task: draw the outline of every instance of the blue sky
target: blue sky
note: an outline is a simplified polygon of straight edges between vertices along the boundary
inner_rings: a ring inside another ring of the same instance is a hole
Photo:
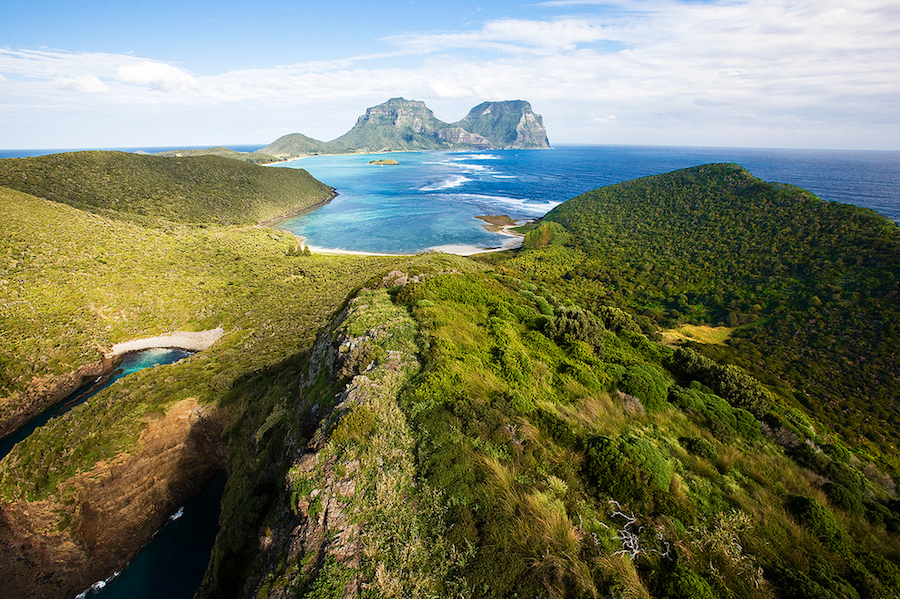
[[[52,148],[264,144],[293,131],[328,141],[346,132],[368,107],[398,96],[425,101],[439,119],[455,122],[484,100],[525,99],[543,116],[552,144],[579,143],[874,149],[900,149],[900,5],[894,0],[669,0],[447,1],[371,0],[363,2],[91,1],[0,0],[0,148]]]

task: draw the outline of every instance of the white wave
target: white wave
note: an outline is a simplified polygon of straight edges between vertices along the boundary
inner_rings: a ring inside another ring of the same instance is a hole
[[[470,171],[477,172],[486,171],[484,170],[489,170],[489,167],[485,165],[473,164],[462,164],[458,163],[452,166]]]
[[[474,154],[463,154],[451,159],[456,160],[497,160],[501,157],[496,155],[490,154],[485,154],[478,153]]]
[[[107,586],[107,584],[117,577],[121,574],[121,570],[116,572],[106,579],[98,581],[93,584],[86,590],[76,596],[76,599],[84,599],[100,591]]]
[[[458,187],[473,180],[469,178],[461,175],[453,175],[433,185],[427,185],[420,188],[420,191],[439,191]]]
[[[182,517],[184,513],[184,508],[182,505],[175,513],[171,515],[169,519],[170,521],[174,521]]]
[[[494,178],[501,179],[517,179],[518,177],[514,175],[504,175],[494,174],[492,175]]]
[[[543,215],[562,203],[553,201],[539,202],[527,199],[504,196],[459,193],[457,194],[442,194],[440,197],[449,201],[463,201],[481,204],[502,204],[514,206],[519,210],[526,213],[536,215]]]

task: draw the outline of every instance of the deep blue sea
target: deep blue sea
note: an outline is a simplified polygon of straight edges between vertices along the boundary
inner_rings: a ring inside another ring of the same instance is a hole
[[[556,205],[579,194],[601,186],[706,163],[736,162],[766,181],[792,184],[812,191],[824,200],[848,203],[872,209],[900,223],[900,152],[625,146],[562,146],[549,150],[497,150],[477,152],[416,152],[379,155],[314,156],[273,166],[283,168],[303,168],[322,181],[336,188],[340,195],[330,203],[304,215],[281,221],[276,226],[304,236],[312,247],[376,252],[403,253],[462,246],[497,247],[505,238],[485,230],[476,216],[504,213],[514,219],[538,218]],[[369,165],[370,159],[391,158],[401,163],[398,167]]]

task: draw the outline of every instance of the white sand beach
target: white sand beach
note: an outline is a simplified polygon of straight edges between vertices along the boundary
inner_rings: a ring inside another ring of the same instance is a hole
[[[133,351],[155,348],[177,348],[192,351],[203,351],[212,345],[224,335],[224,330],[221,326],[217,328],[198,332],[178,331],[160,336],[138,339],[115,344],[106,356],[110,358]]]

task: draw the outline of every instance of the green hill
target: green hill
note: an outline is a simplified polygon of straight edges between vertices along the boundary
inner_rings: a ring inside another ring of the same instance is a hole
[[[268,154],[253,152],[240,152],[223,147],[219,146],[203,149],[185,149],[155,153],[156,156],[175,157],[204,156],[209,155],[218,156],[235,159],[254,164],[267,164],[281,161],[282,159]]]
[[[737,165],[722,164],[696,167],[598,189],[566,202],[546,215],[541,227],[529,235],[525,251],[512,261],[513,267],[578,298],[593,308],[605,305],[627,306],[649,331],[686,322],[736,327],[727,346],[703,346],[704,353],[742,365],[855,443],[867,443],[870,450],[897,464],[891,448],[899,439],[900,417],[896,404],[900,386],[897,374],[900,312],[900,232],[895,224],[870,210],[824,201],[799,188],[762,182]]]
[[[334,191],[300,169],[269,169],[217,156],[201,156],[174,158],[102,151],[66,153],[28,158],[12,158],[0,160],[0,185],[101,214],[141,219],[147,222],[157,219],[188,223],[247,224],[268,220],[303,210],[329,199]]]
[[[0,561],[5,595],[71,597],[110,547],[124,546],[124,538],[102,536],[126,519],[166,521],[165,505],[141,494],[156,488],[183,499],[186,485],[150,458],[180,452],[187,469],[197,438],[167,446],[146,438],[180,405],[194,406],[186,416],[211,449],[206,459],[228,472],[219,533],[199,597],[595,597],[888,598],[900,594],[900,507],[888,445],[833,432],[838,417],[825,408],[821,420],[798,408],[802,394],[792,378],[844,351],[851,361],[806,382],[810,399],[832,386],[851,393],[843,379],[855,367],[887,368],[891,357],[873,336],[850,344],[826,327],[838,350],[804,332],[831,317],[842,327],[874,327],[891,342],[898,227],[870,212],[821,201],[805,191],[758,180],[736,165],[709,165],[595,190],[562,205],[529,234],[522,252],[470,259],[433,253],[410,257],[309,256],[288,233],[262,228],[175,224],[162,228],[92,213],[0,187],[0,339],[0,383],[8,400],[32,382],[96,359],[97,347],[172,330],[226,329],[218,344],[187,360],[127,377],[33,434],[0,462]],[[708,346],[670,347],[653,340],[657,326],[689,320],[736,327],[720,363]],[[786,321],[806,346],[781,335],[784,348],[761,344],[759,330],[776,337]],[[790,364],[778,356],[818,351]],[[873,420],[867,430],[893,435]]]

